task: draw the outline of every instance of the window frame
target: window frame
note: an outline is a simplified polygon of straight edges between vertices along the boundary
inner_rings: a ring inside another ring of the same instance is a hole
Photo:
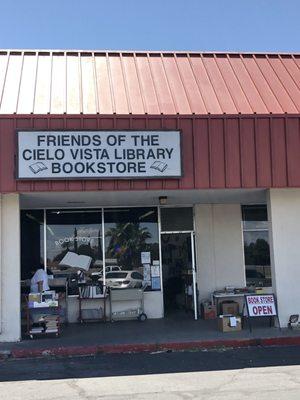
[[[241,225],[242,230],[243,248],[244,264],[245,282],[247,287],[247,277],[246,275],[247,267],[245,255],[245,232],[265,232],[267,233],[269,249],[270,247],[270,237],[269,233],[270,229],[270,223],[268,215],[267,205],[265,204],[259,204],[243,205],[242,203],[241,208],[241,214],[242,218]],[[248,220],[244,220],[244,215],[243,208],[246,207],[250,207],[248,206],[256,207],[254,206],[260,207],[265,206],[267,214],[267,219],[263,222],[266,222],[266,227],[262,228],[246,228],[244,222]],[[271,286],[263,286],[263,288],[268,288],[273,286],[273,281],[271,263],[271,258],[270,261],[270,265],[268,266],[255,265],[255,271],[261,272],[257,270],[257,267],[269,267],[270,269]]]

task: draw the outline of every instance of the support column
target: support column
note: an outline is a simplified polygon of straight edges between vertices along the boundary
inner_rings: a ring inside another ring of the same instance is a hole
[[[300,189],[271,189],[268,194],[268,216],[270,223],[269,235],[270,239],[271,266],[272,270],[272,285],[277,296],[279,319],[281,327],[287,326],[288,321],[290,314],[300,314],[300,212]]]
[[[19,194],[1,194],[0,221],[0,241],[1,245],[0,250],[0,314],[1,321],[0,330],[0,342],[9,341],[16,341],[20,340],[21,334],[20,311],[20,217]]]
[[[199,301],[209,298],[212,292],[218,289],[222,289],[226,286],[232,285],[237,287],[241,287],[245,286],[245,273],[241,219],[241,206],[238,204],[204,204],[195,206],[195,221],[197,261],[197,278],[199,294]]]

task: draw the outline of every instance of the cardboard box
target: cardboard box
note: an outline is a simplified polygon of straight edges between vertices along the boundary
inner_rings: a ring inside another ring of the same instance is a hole
[[[242,328],[241,323],[241,317],[237,317],[232,315],[220,315],[218,318],[218,329],[223,332],[228,332],[241,331]]]
[[[216,306],[209,303],[201,303],[201,315],[204,320],[215,319],[216,317]]]
[[[224,315],[233,315],[237,316],[239,313],[239,305],[237,302],[229,301],[231,302],[227,301],[226,302],[222,302],[221,307],[221,313]]]

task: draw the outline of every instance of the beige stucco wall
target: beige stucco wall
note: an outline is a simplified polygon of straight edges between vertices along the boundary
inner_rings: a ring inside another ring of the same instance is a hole
[[[9,341],[15,341],[20,340],[21,333],[20,328],[20,219],[19,194],[3,194],[1,197],[0,222],[0,241],[1,245],[0,264],[0,317],[1,321],[0,332],[0,342]]]
[[[211,293],[215,290],[221,289],[228,285],[232,286],[241,287],[245,286],[245,274],[241,217],[241,208],[240,204],[202,204],[195,206],[195,226],[197,273],[197,279],[199,294],[199,302],[206,298],[210,298]]]
[[[300,291],[299,287],[300,281],[300,249],[299,238],[300,216],[300,189],[271,189],[268,194],[268,217],[270,222],[269,231],[273,288],[277,296],[279,319],[281,327],[287,326],[288,321],[290,314],[300,314]]]

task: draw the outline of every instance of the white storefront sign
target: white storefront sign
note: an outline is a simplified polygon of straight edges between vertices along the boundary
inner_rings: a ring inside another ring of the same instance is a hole
[[[246,298],[248,312],[248,316],[251,317],[260,317],[264,316],[268,317],[275,316],[277,315],[274,295],[272,294],[267,294],[265,295],[247,295]]]
[[[99,178],[155,178],[178,177],[182,176],[181,165],[180,131],[18,131],[18,178],[22,179]]]

